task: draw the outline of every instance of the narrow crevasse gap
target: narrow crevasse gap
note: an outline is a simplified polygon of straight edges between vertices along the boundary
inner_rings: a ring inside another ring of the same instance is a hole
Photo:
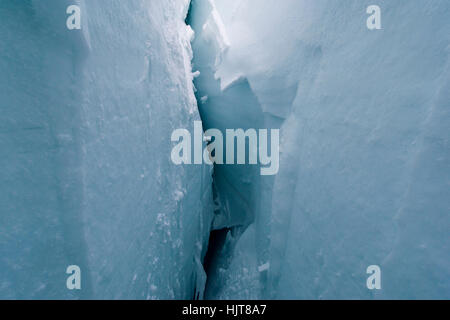
[[[245,232],[251,233],[253,250],[253,267],[242,265],[243,273],[238,273],[238,277],[246,277],[248,267],[255,271],[249,273],[253,284],[249,294],[241,298],[259,298],[265,290],[263,285],[266,274],[257,272],[257,266],[267,264],[267,240],[262,239],[269,233],[264,231],[262,236],[253,230],[248,230],[248,226],[257,225],[259,230],[264,229],[264,225],[268,225],[260,215],[262,204],[264,210],[270,210],[272,177],[260,176],[260,165],[249,165],[248,157],[249,149],[247,139],[246,144],[246,165],[214,165],[213,182],[213,190],[215,207],[208,250],[204,259],[204,267],[207,275],[207,279],[204,298],[210,299],[236,298],[232,292],[239,292],[241,288],[235,288],[224,293],[224,288],[230,281],[226,271],[232,262],[238,241]],[[192,0],[186,22],[196,33],[192,42],[193,56],[193,71],[198,75],[194,81],[199,110],[204,130],[217,129],[221,131],[224,137],[224,147],[226,141],[225,136],[226,129],[260,129],[274,127],[268,120],[247,78],[243,76],[237,78],[224,88],[221,87],[221,79],[216,77],[216,70],[229,46],[223,27],[212,2],[208,0]],[[238,287],[245,281],[237,280]],[[226,159],[226,147],[222,157]]]

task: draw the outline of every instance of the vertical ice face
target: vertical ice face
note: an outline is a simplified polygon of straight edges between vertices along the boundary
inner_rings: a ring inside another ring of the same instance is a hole
[[[86,249],[82,227],[82,173],[81,136],[82,100],[80,88],[82,84],[81,72],[87,51],[85,39],[80,32],[66,33],[66,9],[70,2],[52,1],[53,7],[45,7],[41,1],[1,1],[0,6],[1,26],[0,37],[2,45],[0,56],[0,103],[1,107],[0,124],[0,148],[1,152],[0,199],[0,297],[5,298],[67,298],[75,295],[65,287],[66,267],[76,263],[84,268],[87,263]]]
[[[449,114],[449,23],[446,14],[450,9],[448,1],[376,1],[381,10],[382,29],[369,31],[366,21],[369,17],[365,10],[374,2],[355,0],[347,2],[294,0],[193,0],[189,22],[197,33],[194,42],[194,69],[202,71],[195,83],[201,101],[200,110],[206,127],[234,128],[238,125],[247,126],[282,127],[280,171],[274,178],[261,178],[254,172],[216,166],[215,185],[222,205],[216,218],[223,222],[220,226],[247,225],[245,204],[250,202],[253,223],[240,238],[229,233],[222,242],[222,261],[209,279],[209,298],[450,298],[450,262],[448,254],[450,221],[449,184],[450,179]],[[382,290],[368,290],[366,268],[371,265],[380,265],[382,274]],[[236,189],[246,191],[237,195]]]
[[[376,0],[381,9],[382,30],[368,30],[366,9],[374,1],[288,0],[193,0],[185,26],[189,0],[111,0],[107,2],[75,0],[20,1],[0,0],[0,152],[0,298],[135,298],[139,299],[202,298],[206,280],[206,298],[450,298],[450,264],[448,254],[450,157],[449,136],[449,29],[447,0],[396,1]],[[189,128],[199,119],[193,85],[193,75],[204,129],[281,128],[281,164],[277,176],[262,177],[258,166],[215,165],[213,190],[209,166],[178,166],[172,165],[170,135],[175,128]],[[367,266],[380,265],[382,274],[382,291],[366,289]],[[66,289],[67,266],[79,265],[82,273],[82,291]],[[81,7],[81,30],[66,29],[66,8],[75,4]],[[211,225],[213,230],[208,257],[204,260]]]
[[[382,1],[378,3],[382,10],[382,30],[368,30],[365,25],[368,14],[362,14],[371,3],[350,2],[345,7],[325,1],[305,8],[305,14],[313,19],[308,29],[299,34],[317,46],[313,67],[308,65],[297,71],[301,75],[292,113],[283,127],[284,147],[285,152],[275,186],[272,206],[274,223],[271,232],[271,260],[280,261],[278,268],[270,272],[272,290],[275,297],[361,298],[448,298],[450,293],[450,261],[447,253],[449,238],[445,235],[450,226],[448,185],[450,177],[448,133],[449,69],[449,23],[443,12],[448,12],[450,3],[443,1],[421,1],[420,5],[405,1]],[[370,291],[365,287],[366,269],[370,265],[380,265],[382,272],[382,291]],[[291,200],[285,193],[293,178],[295,182]]]
[[[0,1],[0,94],[1,98],[0,133],[1,166],[0,189],[0,298],[127,298],[148,299],[201,297],[205,281],[201,261],[206,249],[212,214],[211,169],[204,166],[174,166],[170,159],[172,130],[179,128],[189,128],[199,117],[193,90],[190,41],[193,31],[183,23],[189,4],[187,0],[74,1],[49,0],[45,1],[8,1]],[[71,291],[66,288],[66,268],[70,265],[80,265],[82,277],[82,291]],[[81,30],[66,29],[67,7],[74,4],[81,6]]]

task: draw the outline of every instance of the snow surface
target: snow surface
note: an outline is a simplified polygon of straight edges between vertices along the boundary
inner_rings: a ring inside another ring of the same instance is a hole
[[[398,1],[376,0],[382,11],[382,29],[370,31],[366,26],[366,8],[375,2],[363,0],[336,1],[316,0],[193,0],[189,22],[196,33],[194,41],[194,69],[202,72],[195,82],[198,97],[207,97],[199,107],[205,127],[281,127],[280,172],[272,179],[244,169],[216,166],[215,183],[221,206],[216,212],[217,228],[241,226],[240,234],[253,222],[240,239],[229,235],[224,244],[223,254],[208,278],[207,298],[282,298],[333,299],[352,298],[450,298],[450,264],[449,253],[450,207],[449,82],[450,4],[447,0]],[[366,289],[366,267],[376,264],[382,269],[382,291]]]
[[[0,298],[86,298],[161,299],[201,297],[205,280],[201,259],[206,250],[212,215],[211,166],[174,166],[170,160],[170,134],[177,128],[190,128],[199,117],[192,84],[191,47],[192,30],[184,23],[189,4],[187,0],[145,0],[77,1],[82,10],[82,31],[66,29],[66,8],[75,1],[55,0],[11,1],[0,1],[0,94],[1,98],[0,133],[1,166],[0,189]],[[69,291],[66,287],[66,268],[70,265],[80,265],[82,277],[82,290]]]

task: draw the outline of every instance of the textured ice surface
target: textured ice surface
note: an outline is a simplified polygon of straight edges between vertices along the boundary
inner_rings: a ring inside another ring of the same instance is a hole
[[[47,0],[1,1],[0,6],[0,298],[201,298],[206,284],[206,298],[450,298],[449,219],[450,205],[449,82],[450,4],[447,0],[346,0],[193,0],[188,22],[196,32],[191,48],[192,30],[184,24],[189,0]],[[205,128],[282,128],[280,171],[276,176],[261,176],[258,166],[215,166],[213,189],[210,166],[172,166],[170,135],[175,128],[190,128],[199,117],[192,83],[194,76],[200,114]],[[66,29],[66,7],[77,2],[82,7],[82,31]],[[75,264],[82,268],[82,291],[69,291],[66,287],[66,267]],[[366,287],[366,267],[375,264],[382,268],[382,291],[369,291]],[[366,8],[376,2],[382,9],[382,30],[368,31]],[[210,228],[214,230],[207,258],[204,262]]]
[[[202,72],[195,82],[198,96],[203,103],[199,107],[205,127],[282,127],[280,171],[274,178],[264,178],[251,171],[216,166],[215,183],[222,204],[216,212],[217,227],[246,226],[252,220],[253,224],[238,240],[229,234],[224,242],[216,267],[208,279],[207,298],[450,298],[450,259],[449,255],[450,203],[449,82],[450,4],[447,0],[397,1],[375,1],[382,9],[382,30],[368,30],[366,9],[374,1],[246,0],[194,0],[189,21],[196,33],[194,43],[194,69]],[[366,288],[366,267],[376,264],[382,268],[382,291],[371,291]]]
[[[0,298],[193,298],[196,289],[200,297],[205,280],[200,263],[206,248],[212,214],[211,168],[200,166],[174,166],[170,160],[170,135],[175,128],[189,128],[199,118],[192,83],[190,40],[193,32],[183,23],[189,4],[187,0],[144,0],[78,1],[82,9],[82,31],[66,29],[66,8],[75,2],[63,0],[5,1],[0,1],[0,151]],[[70,291],[66,289],[67,265],[80,265],[82,275],[82,291]]]

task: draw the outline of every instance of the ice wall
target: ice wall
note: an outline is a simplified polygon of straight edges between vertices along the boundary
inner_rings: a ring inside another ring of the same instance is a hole
[[[0,298],[89,298],[160,299],[201,297],[205,280],[201,261],[206,249],[212,211],[211,168],[202,166],[174,166],[170,159],[172,131],[177,128],[190,128],[199,118],[192,83],[190,39],[193,33],[184,23],[189,3],[185,0],[71,1],[67,0],[25,1],[0,1],[0,148],[1,152],[0,199]],[[82,290],[69,291],[66,287],[66,268],[70,265],[81,266]],[[81,30],[66,29],[67,7],[74,4],[81,5]]]
[[[236,213],[231,209],[249,201],[253,202],[254,222],[237,241],[229,232],[222,250],[222,262],[208,280],[207,298],[305,298],[309,299],[376,298],[450,298],[450,272],[449,247],[450,213],[449,76],[450,24],[446,13],[450,11],[450,3],[444,0],[392,1],[270,0],[193,0],[190,24],[196,32],[194,43],[194,69],[202,72],[195,82],[198,97],[204,102],[200,107],[205,126],[234,128],[243,119],[258,119],[251,126],[282,127],[280,171],[273,179],[264,179],[251,172],[244,177],[229,167],[229,185],[240,188],[248,184],[255,188],[241,199],[228,190],[219,191],[218,198],[229,200],[227,215],[232,218]],[[382,289],[371,291],[366,286],[366,267],[379,264],[382,272]],[[380,5],[382,30],[369,30],[366,25],[368,5]],[[253,99],[241,98],[245,82],[245,95]],[[234,218],[232,224],[247,224]],[[228,242],[235,250],[228,250]],[[242,217],[242,208],[236,214]]]

